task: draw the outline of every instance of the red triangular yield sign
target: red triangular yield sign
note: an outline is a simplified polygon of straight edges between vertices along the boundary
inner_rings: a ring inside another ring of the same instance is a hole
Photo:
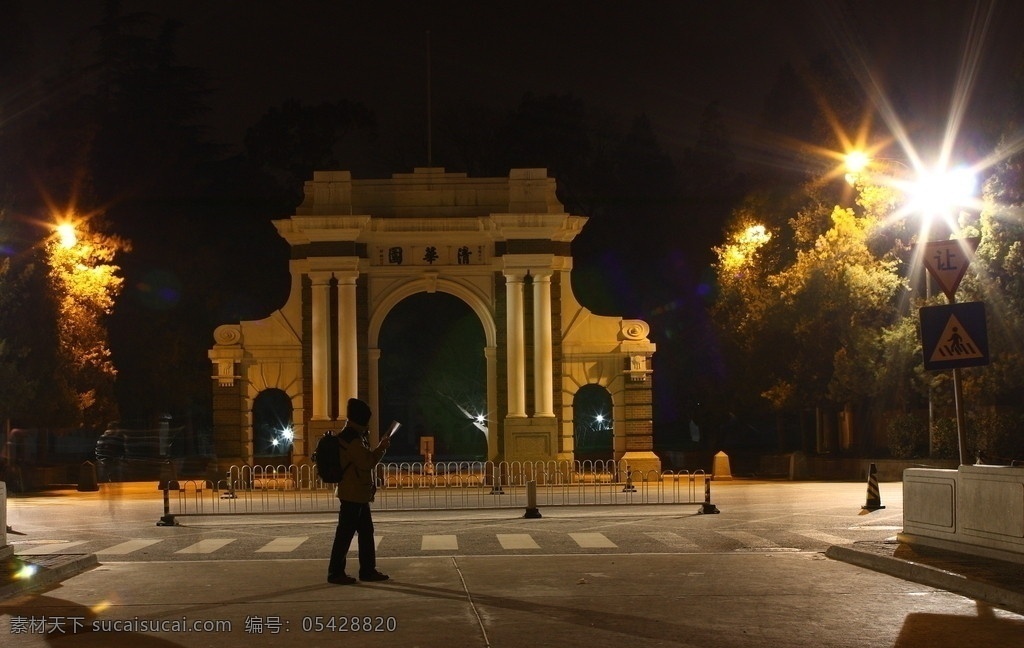
[[[950,300],[954,300],[955,293],[968,267],[980,240],[979,238],[970,238],[925,242],[922,262]]]

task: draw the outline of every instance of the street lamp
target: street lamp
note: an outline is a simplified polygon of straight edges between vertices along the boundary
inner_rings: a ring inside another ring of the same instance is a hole
[[[74,225],[69,222],[58,224],[55,229],[58,236],[61,247],[65,249],[71,249],[77,244],[78,240],[77,233]]]

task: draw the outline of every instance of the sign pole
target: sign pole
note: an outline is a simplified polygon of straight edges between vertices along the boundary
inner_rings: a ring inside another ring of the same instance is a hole
[[[952,305],[956,303],[955,294],[958,286],[965,273],[973,255],[979,244],[981,238],[969,238],[926,242],[924,246],[923,263],[931,275],[940,285],[946,295],[948,304]],[[952,367],[960,465],[967,465],[966,418],[964,408],[961,373],[959,366]],[[930,442],[933,430],[929,430]],[[960,343],[955,343],[958,348]]]
[[[954,393],[954,401],[957,425],[957,431],[959,455],[959,465],[967,465],[966,418],[964,408],[961,374],[960,368],[956,367],[952,369]],[[952,295],[947,291],[947,302],[951,305],[955,303],[955,291]]]
[[[960,465],[967,465],[966,419],[963,404],[963,398],[961,376],[961,370],[957,368],[952,369],[953,375],[954,397],[957,422],[957,429]]]

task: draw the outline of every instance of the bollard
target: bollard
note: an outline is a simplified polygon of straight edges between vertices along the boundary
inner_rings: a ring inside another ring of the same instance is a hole
[[[632,493],[637,491],[633,484],[631,474],[631,470],[629,464],[626,467],[626,473],[627,475],[626,480],[622,493]]]
[[[501,474],[497,465],[492,467],[492,489],[490,493],[492,495],[503,495],[505,494],[502,488],[501,481]]]
[[[7,544],[6,534],[12,530],[6,524],[7,497],[6,488],[6,483],[0,480],[0,561],[13,556],[13,547]]]
[[[537,496],[536,481],[527,481],[527,507],[523,517],[529,519],[534,519],[541,518],[542,516],[537,506]]]
[[[176,526],[177,524],[175,516],[170,513],[169,506],[169,482],[165,481],[163,485],[163,510],[164,514],[156,524],[158,526]]]
[[[712,475],[714,479],[725,480],[732,480],[730,460],[727,454],[723,451],[720,451],[714,455],[713,462]]]
[[[94,492],[99,490],[96,469],[95,465],[89,461],[85,461],[80,465],[79,479],[77,489],[80,492]]]
[[[875,463],[870,464],[868,479],[866,502],[862,510],[871,511],[879,510],[886,508],[881,504],[880,497],[880,493],[876,473],[877,471]]]
[[[705,500],[702,505],[700,513],[707,514],[717,514],[721,512],[719,510],[715,505],[711,503],[710,486],[713,476],[705,476]]]

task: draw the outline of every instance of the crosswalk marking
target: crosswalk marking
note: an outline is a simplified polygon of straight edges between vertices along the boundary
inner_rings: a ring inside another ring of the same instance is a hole
[[[672,548],[688,550],[696,550],[700,547],[696,543],[689,539],[685,538],[674,532],[647,532],[646,535]]]
[[[502,548],[507,550],[526,549],[539,549],[540,547],[529,534],[497,534],[497,538]]]
[[[72,541],[70,542],[50,542],[32,547],[28,549],[18,551],[18,555],[43,555],[50,554],[65,553],[67,549],[81,545],[88,541]]]
[[[358,535],[353,540],[351,544],[349,549],[349,553],[356,553],[358,550]],[[374,534],[374,543],[375,549],[379,548],[382,538],[382,536]]]
[[[233,542],[236,539],[203,539],[189,546],[174,552],[177,554],[199,554],[212,553]]]
[[[844,545],[853,544],[852,540],[823,532],[812,530],[805,530],[796,532],[799,535],[831,545]]]
[[[726,537],[739,541],[745,547],[757,548],[760,547],[777,547],[777,544],[761,536],[747,532],[739,531],[718,531],[718,533]]]
[[[79,546],[88,544],[88,550],[107,560],[128,559],[133,554],[151,557],[158,552],[193,555],[212,554],[239,540],[235,554],[248,552],[269,556],[303,552],[303,555],[320,550],[333,539],[333,533],[319,535],[270,537],[250,539],[244,538],[219,538],[193,539],[193,544],[174,551],[178,544],[165,538],[122,538],[120,542],[104,547],[100,539],[63,542],[54,540],[27,542],[16,548],[18,555],[33,556],[52,554],[66,554],[87,551]],[[767,529],[764,536],[746,530],[730,529],[709,532],[721,538],[727,538],[740,545],[736,551],[793,551],[816,544],[835,545],[850,545],[855,540],[816,529],[786,530],[782,536],[776,537]],[[672,551],[695,553],[721,546],[721,542],[708,535],[693,534],[682,531],[644,531],[643,536]],[[420,536],[420,550],[426,552],[455,552],[460,550],[460,535],[471,552],[494,540],[481,542],[480,534],[428,534]],[[496,539],[501,549],[507,551],[534,551],[542,548],[532,533],[494,533],[486,536]],[[576,532],[557,535],[567,536],[581,549],[616,549],[620,546],[602,532]],[[387,544],[395,551],[413,550],[414,536],[397,536]],[[554,549],[565,546],[554,536],[546,536],[545,548]],[[353,539],[349,552],[358,553],[358,539]],[[374,546],[381,547],[382,535],[374,535]],[[791,546],[795,536],[806,538],[804,542]],[[637,546],[637,551],[652,545],[648,544]],[[142,551],[157,544],[153,551]]]
[[[132,539],[107,548],[98,550],[94,553],[108,555],[125,555],[145,548],[163,541],[159,539]]]
[[[272,540],[255,551],[259,552],[268,552],[283,553],[293,551],[308,540],[308,536],[302,536],[300,537],[279,537]]]
[[[458,550],[458,541],[456,535],[422,535],[421,550],[425,551],[444,550]]]
[[[618,546],[601,533],[590,532],[584,533],[569,533],[570,537],[582,548],[615,548]]]

